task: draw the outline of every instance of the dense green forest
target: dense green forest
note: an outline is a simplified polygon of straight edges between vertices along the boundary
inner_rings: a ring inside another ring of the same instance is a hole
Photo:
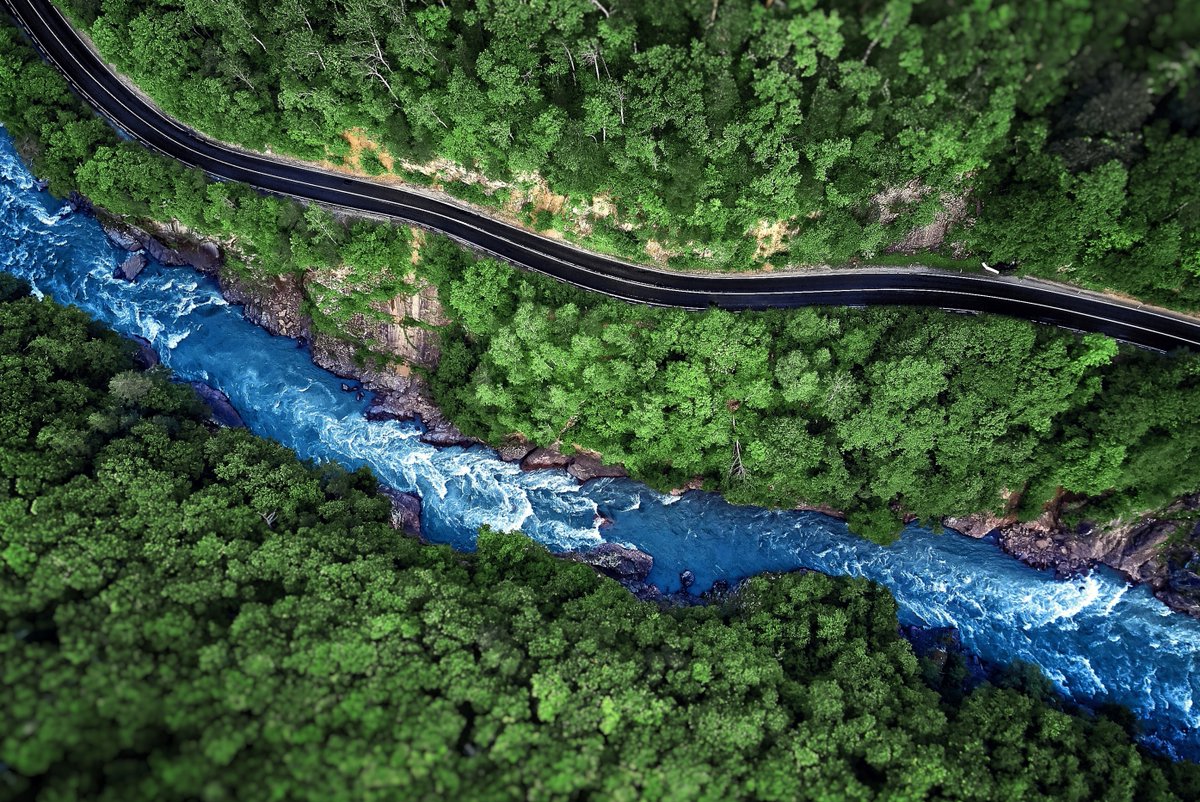
[[[360,129],[386,153],[418,163],[440,156],[518,185],[534,171],[571,199],[559,213],[527,203],[532,222],[572,231],[572,209],[591,208],[596,195],[615,205],[616,215],[589,217],[590,245],[645,258],[648,240],[663,244],[679,263],[738,269],[766,259],[751,231],[779,222],[774,265],[832,263],[873,255],[952,205],[964,210],[949,237],[984,259],[1013,261],[1035,273],[1193,309],[1200,306],[1200,69],[1200,6],[1181,0],[980,0],[780,0],[413,0],[140,0],[59,0],[91,32],[99,49],[174,114],[214,135],[251,146],[335,161],[348,154],[347,130]],[[373,153],[367,172],[383,170]]]
[[[895,603],[873,583],[811,574],[756,578],[724,603],[698,608],[663,608],[641,601],[585,565],[557,560],[523,536],[483,532],[474,555],[420,544],[387,526],[389,507],[369,473],[303,463],[292,452],[241,430],[212,430],[190,388],[170,382],[165,371],[132,371],[132,346],[77,311],[27,296],[28,288],[0,274],[0,608],[6,633],[0,641],[0,797],[50,800],[401,799],[956,799],[1187,800],[1200,793],[1197,765],[1151,759],[1111,720],[1061,709],[1025,670],[964,693],[960,666],[918,660],[897,631]]]
[[[1035,518],[1052,499],[1071,499],[1063,511],[1101,521],[1154,509],[1200,486],[1200,355],[1165,357],[1118,345],[1100,334],[1081,337],[1023,321],[993,316],[970,317],[916,309],[806,309],[764,313],[692,313],[648,308],[602,299],[492,261],[467,258],[437,283],[463,336],[448,335],[434,385],[439,405],[466,430],[494,443],[517,431],[539,443],[576,444],[627,466],[632,475],[662,489],[683,485],[696,475],[734,502],[788,507],[802,501],[846,510],[855,532],[886,542],[899,530],[901,512],[933,522],[948,514],[996,509],[1006,494],[1023,515]]]

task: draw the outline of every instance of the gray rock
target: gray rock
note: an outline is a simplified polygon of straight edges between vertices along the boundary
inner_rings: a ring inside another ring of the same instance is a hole
[[[604,574],[623,583],[643,583],[653,568],[653,557],[639,550],[612,543],[603,543],[594,548],[586,551],[563,554],[564,558],[587,564]]]
[[[223,392],[203,382],[197,381],[188,382],[211,411],[213,420],[220,425],[230,428],[245,428],[245,424],[234,406]]]
[[[534,445],[527,440],[523,436],[517,435],[511,437],[496,447],[500,459],[507,462],[520,462],[535,449]]]
[[[695,574],[690,570],[685,570],[679,573],[679,577],[682,589],[685,590],[689,589],[695,582]]]
[[[203,241],[198,244],[178,248],[175,251],[185,262],[201,272],[209,274],[213,274],[217,272],[223,261],[219,247],[211,241]]]
[[[160,359],[149,340],[140,336],[133,335],[129,338],[137,345],[138,350],[134,357],[135,362],[140,369],[144,370],[148,370],[160,364]]]
[[[520,462],[520,469],[526,471],[565,468],[572,463],[572,458],[564,455],[555,450],[539,447],[528,453]]]
[[[188,264],[188,260],[177,250],[169,248],[154,237],[147,237],[145,244],[145,250],[154,260],[164,265],[171,266],[182,266]]]
[[[379,485],[379,492],[390,500],[392,508],[390,523],[393,527],[403,532],[420,538],[422,534],[421,526],[422,500],[418,494],[398,491],[383,485]]]
[[[142,250],[147,235],[139,229],[131,227],[106,225],[102,227],[107,239],[116,247],[132,252]]]
[[[115,277],[131,282],[134,282],[138,276],[145,268],[148,264],[148,260],[145,254],[141,252],[137,252],[132,254],[119,265],[114,274]]]
[[[596,458],[586,454],[577,456],[573,459],[566,471],[580,481],[584,482],[598,478],[614,478],[627,476],[625,469],[619,465],[606,465]]]

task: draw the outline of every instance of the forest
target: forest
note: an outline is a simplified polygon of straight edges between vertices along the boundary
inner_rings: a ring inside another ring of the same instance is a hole
[[[492,206],[512,206],[529,224],[577,237],[593,247],[644,260],[657,253],[676,265],[731,269],[886,259],[888,248],[940,215],[951,224],[940,253],[1015,263],[1024,271],[1190,310],[1200,304],[1200,85],[1200,6],[1183,0],[980,0],[673,0],[651,3],[620,0],[59,0],[105,55],[172,113],[209,134],[251,147],[396,175],[429,183],[417,166],[447,161],[508,184],[496,192],[451,181],[445,188]],[[542,182],[566,200],[546,204],[528,191]]]
[[[342,219],[231,183],[207,183],[203,175],[117,138],[74,100],[60,76],[40,61],[10,27],[0,29],[0,114],[19,146],[60,196],[76,188],[113,213],[139,218],[173,219],[234,246],[230,268],[260,279],[335,267],[343,279],[335,288],[309,282],[306,309],[319,329],[343,335],[346,323],[420,280],[433,283],[454,324],[441,332],[442,360],[430,380],[438,403],[465,431],[495,444],[518,432],[540,445],[590,448],[661,490],[696,479],[737,502],[774,506],[824,504],[847,512],[856,533],[889,542],[906,514],[936,523],[942,516],[1008,508],[1030,519],[1054,502],[1065,520],[1086,517],[1096,522],[1153,510],[1200,486],[1200,358],[1184,355],[1162,357],[1016,320],[905,308],[862,310],[808,309],[748,314],[674,312],[603,300],[469,254],[442,238],[428,237],[412,266],[411,232],[404,227]],[[363,358],[386,359],[387,354],[363,341]]]
[[[134,371],[133,346],[78,311],[30,297],[27,286],[0,273],[0,610],[7,636],[0,640],[0,797],[44,800],[409,799],[938,799],[1189,800],[1200,794],[1198,766],[1154,758],[1131,743],[1129,714],[1101,715],[1064,707],[1036,672],[1017,666],[989,682],[965,687],[962,661],[919,659],[897,632],[896,603],[876,584],[809,573],[756,577],[734,594],[704,607],[671,608],[643,602],[586,565],[557,559],[521,535],[481,531],[475,554],[422,544],[389,528],[389,506],[369,473],[301,462],[292,451],[243,431],[215,428],[189,387],[172,382],[166,370]]]

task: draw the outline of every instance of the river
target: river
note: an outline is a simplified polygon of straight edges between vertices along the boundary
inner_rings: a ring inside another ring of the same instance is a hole
[[[651,580],[668,592],[679,589],[679,571],[690,568],[697,577],[691,593],[761,572],[809,568],[835,575],[863,576],[883,584],[896,596],[904,622],[959,628],[963,645],[984,659],[999,662],[1019,658],[1038,665],[1063,693],[1084,702],[1116,702],[1130,706],[1144,725],[1143,743],[1176,756],[1200,757],[1200,621],[1170,611],[1143,588],[1132,588],[1107,568],[1068,582],[1027,568],[989,542],[909,526],[897,544],[883,548],[853,536],[842,522],[819,514],[732,506],[711,493],[665,496],[629,480],[597,480],[581,486],[563,471],[523,472],[485,448],[435,448],[420,442],[415,425],[365,420],[366,402],[340,390],[340,379],[312,365],[308,352],[291,340],[271,336],[243,319],[240,308],[226,304],[213,282],[191,270],[150,265],[135,285],[111,278],[114,267],[127,255],[111,246],[94,219],[66,211],[63,203],[40,191],[0,127],[0,268],[31,281],[35,292],[81,308],[118,331],[150,339],[165,364],[185,379],[204,381],[226,392],[253,432],[277,440],[312,460],[334,460],[350,467],[369,465],[386,484],[424,497],[422,528],[428,539],[468,550],[481,524],[504,530],[520,529],[553,550],[585,548],[606,540],[635,546],[655,557]],[[600,529],[600,514],[614,525]]]

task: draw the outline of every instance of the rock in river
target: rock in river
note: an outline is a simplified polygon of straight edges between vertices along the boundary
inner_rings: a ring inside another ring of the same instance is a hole
[[[159,356],[152,346],[151,342],[145,338],[137,335],[133,335],[129,337],[137,346],[137,352],[134,356],[135,362],[140,369],[144,370],[148,370],[160,364]]]
[[[390,522],[393,527],[408,534],[421,538],[421,522],[422,500],[419,495],[412,493],[399,491],[381,484],[378,491],[390,501],[392,508]]]
[[[520,468],[525,471],[563,468],[571,464],[572,458],[551,449],[539,447],[528,453],[520,462]]]
[[[115,277],[131,282],[135,281],[138,276],[145,268],[148,264],[148,260],[145,254],[141,252],[136,252],[131,255],[119,265],[114,274]]]
[[[574,477],[582,482],[604,477],[614,478],[628,476],[622,465],[606,465],[597,458],[586,454],[582,454],[575,457],[567,470]]]
[[[603,574],[623,582],[642,582],[647,578],[653,567],[653,557],[636,549],[605,542],[587,551],[566,553],[563,557],[590,565]]]
[[[222,426],[233,428],[246,428],[242,418],[225,393],[203,382],[197,381],[188,382],[212,412],[212,419]]]

